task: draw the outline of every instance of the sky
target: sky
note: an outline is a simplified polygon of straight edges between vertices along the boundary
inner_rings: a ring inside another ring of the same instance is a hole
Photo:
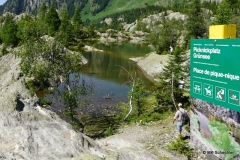
[[[0,0],[0,5],[2,5],[8,0]]]

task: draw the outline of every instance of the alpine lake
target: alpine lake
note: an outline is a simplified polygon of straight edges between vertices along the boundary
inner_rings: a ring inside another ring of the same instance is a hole
[[[145,44],[137,45],[129,43],[124,43],[122,44],[113,44],[109,45],[99,44],[95,44],[94,47],[100,50],[104,50],[101,52],[98,51],[84,52],[83,55],[89,62],[83,66],[80,72],[80,78],[85,80],[86,84],[91,84],[93,87],[93,92],[90,96],[89,106],[83,108],[79,108],[77,118],[82,126],[82,131],[87,135],[93,138],[104,136],[104,131],[111,126],[116,126],[114,119],[116,116],[116,114],[120,112],[119,103],[123,102],[128,103],[128,93],[131,89],[131,83],[132,77],[141,78],[144,82],[146,89],[151,90],[154,85],[153,81],[146,77],[146,73],[140,69],[137,65],[137,63],[129,59],[130,58],[144,57],[153,50]],[[52,99],[51,109],[59,115],[63,119],[67,120],[67,117],[63,115],[64,106],[61,101],[61,100],[53,98],[54,96],[50,95],[46,95],[45,99]]]

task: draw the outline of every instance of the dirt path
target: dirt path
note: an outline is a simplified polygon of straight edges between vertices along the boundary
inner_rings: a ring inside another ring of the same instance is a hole
[[[163,160],[172,159],[185,160],[188,158],[184,156],[176,154],[172,152],[167,149],[167,146],[170,142],[171,141],[176,139],[177,135],[176,128],[176,124],[172,124],[172,120],[170,116],[169,118],[155,122],[146,123],[142,123],[138,122],[134,124],[130,124],[122,125],[118,130],[116,134],[105,139],[102,139],[98,141],[101,147],[105,149],[110,151],[114,150],[113,148],[113,144],[111,146],[110,142],[110,140],[112,144],[113,142],[114,137],[116,139],[123,139],[125,142],[121,142],[121,143],[125,143],[127,142],[130,143],[129,145],[140,147],[154,155],[157,156],[158,159]],[[183,132],[183,136],[189,136],[189,133],[184,130]],[[118,141],[118,145],[126,145],[126,144],[120,144]]]

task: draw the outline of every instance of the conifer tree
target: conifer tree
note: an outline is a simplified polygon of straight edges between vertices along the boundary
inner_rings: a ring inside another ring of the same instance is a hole
[[[223,0],[220,4],[217,9],[217,13],[215,19],[213,23],[214,25],[218,25],[229,24],[232,16],[233,15],[231,10],[230,8],[230,4],[226,1],[228,0]]]
[[[160,39],[158,40],[159,42],[157,48],[157,49],[160,54],[165,51],[168,51],[171,44],[172,45],[174,45],[170,43],[172,43],[172,36],[171,34],[173,33],[171,33],[173,29],[173,27],[170,31],[169,28],[171,26],[169,22],[170,22],[169,20],[164,17],[166,16],[163,16],[162,21],[162,26],[160,30]]]
[[[164,66],[163,72],[159,75],[157,76],[161,79],[160,80],[157,84],[157,88],[155,94],[156,97],[159,105],[164,106],[170,107],[170,108],[174,106],[174,104],[173,97],[176,102],[177,102],[181,101],[183,93],[183,90],[179,88],[179,81],[182,76],[183,80],[185,76],[184,72],[186,71],[186,67],[182,65],[186,58],[185,55],[184,50],[178,46],[174,48],[173,55],[170,55],[168,63],[166,66]]]
[[[47,12],[47,7],[45,2],[43,2],[38,12],[38,13],[35,23],[36,21],[37,32],[36,30],[38,37],[40,37],[47,34],[48,33],[47,30],[48,30],[47,27],[47,22],[46,24],[45,19]]]
[[[141,115],[141,108],[144,102],[145,102],[145,98],[147,97],[148,93],[148,92],[145,88],[144,82],[139,78],[137,78],[134,82],[132,87],[134,88],[130,91],[129,92],[129,98],[132,98],[132,102],[133,102],[134,109],[139,117],[140,113]]]
[[[48,35],[53,36],[54,36],[55,33],[58,29],[61,23],[61,21],[59,17],[55,7],[54,8],[53,2],[50,7],[48,12],[45,17],[45,21],[48,25]]]
[[[2,30],[2,38],[3,42],[6,46],[11,45],[16,46],[18,44],[17,31],[17,25],[13,19],[13,16],[11,14],[7,14],[4,23]]]
[[[203,37],[204,33],[206,33],[206,29],[207,31],[205,20],[204,22],[203,12],[201,8],[201,1],[199,0],[194,0],[189,13],[188,16],[186,27],[188,31],[187,40],[189,40],[191,38],[198,38]]]
[[[68,43],[72,41],[73,34],[72,36],[72,33],[73,27],[69,19],[68,10],[67,11],[67,6],[63,6],[63,7],[60,11],[61,25],[60,25],[58,34],[56,38],[64,45],[67,46],[70,44]]]
[[[78,7],[76,7],[75,10],[74,14],[72,18],[72,22],[74,29],[74,33],[77,33],[82,26],[82,21],[80,11]]]
[[[82,107],[82,108],[86,106],[88,104],[89,98],[89,94],[90,96],[93,92],[93,89],[91,84],[86,84],[85,80],[84,79],[80,79],[80,74],[78,73],[79,74],[72,74],[71,84],[69,79],[66,80],[66,84],[64,86],[63,90],[59,91],[59,94],[61,97],[65,106],[64,114],[67,116],[71,117],[70,124],[72,124],[74,129],[77,129],[78,127],[77,128],[75,127],[77,123],[76,119],[74,116],[78,115],[77,110],[78,108]]]
[[[37,28],[37,26],[33,18],[29,15],[25,15],[18,23],[17,26],[18,24],[18,29],[17,36],[21,42],[19,43],[23,43],[27,41],[33,41],[37,38],[39,38]]]
[[[170,50],[170,46],[174,47],[175,46],[180,35],[180,32],[177,30],[180,30],[182,26],[181,24],[184,24],[180,21],[182,20],[171,19],[171,20],[164,17],[168,14],[166,12],[166,15],[163,15],[161,27],[157,30],[152,31],[149,35],[148,38],[149,40],[153,45],[156,49],[156,51],[158,54],[162,54],[163,52],[167,52]],[[169,29],[170,28],[172,29]]]
[[[39,9],[38,14],[38,19],[42,21],[43,23],[47,12],[46,1],[45,3],[44,1]]]

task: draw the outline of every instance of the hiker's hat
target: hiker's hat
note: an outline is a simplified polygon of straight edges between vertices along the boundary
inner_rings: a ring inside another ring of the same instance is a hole
[[[182,103],[178,103],[178,107],[182,106]]]

